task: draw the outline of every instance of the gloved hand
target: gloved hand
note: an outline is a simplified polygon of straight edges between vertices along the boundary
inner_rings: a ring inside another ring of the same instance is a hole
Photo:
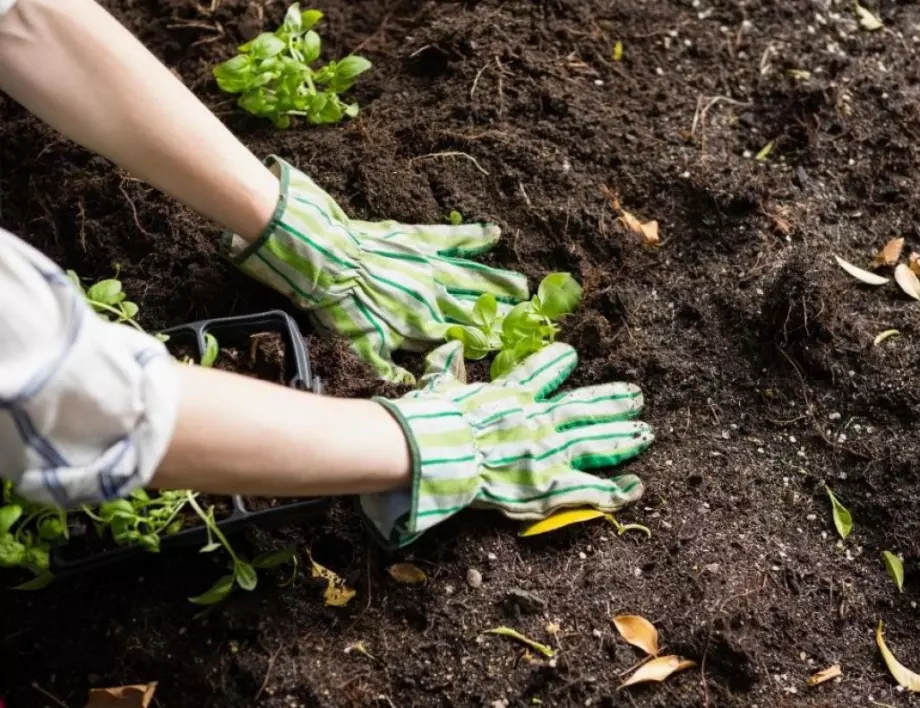
[[[496,509],[514,519],[541,519],[564,507],[591,507],[612,512],[641,497],[643,489],[640,479],[631,473],[606,480],[582,471],[616,465],[641,453],[654,439],[648,424],[631,420],[641,412],[644,400],[639,389],[632,384],[614,383],[582,388],[547,398],[568,377],[577,365],[577,352],[569,345],[555,343],[528,358],[510,372],[490,383],[466,384],[461,343],[452,341],[431,353],[421,389],[397,400],[379,400],[399,421],[411,446],[413,462],[412,490],[360,496],[360,507],[379,541],[390,548],[406,545],[428,529],[469,506]]]
[[[516,303],[529,297],[526,277],[517,273],[488,267],[463,258],[488,251],[499,239],[500,231],[495,225],[451,225],[416,226],[387,221],[374,223],[349,219],[336,202],[307,176],[279,158],[271,159],[280,170],[281,196],[273,218],[260,239],[251,245],[239,236],[227,234],[223,250],[245,272],[291,298],[295,304],[310,311],[317,325],[349,337],[359,355],[389,381],[413,383],[413,376],[392,362],[392,352],[398,349],[425,351],[444,339],[445,330],[453,324],[472,324],[472,306],[482,293],[493,293],[500,302],[500,315]]]

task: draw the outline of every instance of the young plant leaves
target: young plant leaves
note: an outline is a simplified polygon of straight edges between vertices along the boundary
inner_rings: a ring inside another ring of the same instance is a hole
[[[513,350],[502,350],[493,360],[490,370],[490,376],[493,381],[502,376],[510,372],[516,364],[518,360]]]
[[[14,590],[31,591],[40,590],[46,588],[54,581],[55,577],[50,571],[44,571],[31,580],[13,587]]]
[[[231,591],[234,585],[234,575],[224,575],[214,583],[210,589],[198,596],[188,598],[190,602],[200,605],[212,605],[221,601],[227,597]]]
[[[888,283],[889,279],[859,268],[837,256],[835,257],[837,264],[852,276],[865,284],[878,286]]]
[[[548,646],[537,642],[531,639],[511,628],[502,626],[485,630],[485,633],[508,637],[516,640],[526,645],[544,656],[551,659],[555,654],[554,650]]]
[[[883,558],[887,572],[898,588],[899,592],[903,592],[904,574],[903,564],[900,558],[887,550],[883,552]]]
[[[851,532],[853,524],[851,513],[837,499],[829,487],[825,486],[826,492],[831,502],[834,523],[837,530],[842,539],[846,539]]]
[[[250,591],[254,590],[257,585],[257,573],[251,564],[240,561],[234,565],[234,573],[236,582],[243,590]]]
[[[539,303],[539,313],[551,320],[556,320],[575,311],[581,300],[583,292],[581,285],[568,273],[554,273],[545,277],[539,287],[537,296]]]
[[[273,552],[266,552],[255,557],[252,562],[253,567],[259,569],[268,569],[292,562],[295,558],[296,548],[296,544],[290,544],[284,548]]]
[[[215,336],[210,333],[206,333],[204,337],[205,339],[205,348],[200,363],[201,366],[207,368],[213,367],[217,359],[219,352],[219,346],[218,341]]]
[[[895,268],[894,275],[896,282],[905,294],[914,299],[920,301],[920,279],[911,269],[907,264],[901,263]]]
[[[490,349],[488,339],[482,331],[473,327],[459,325],[455,325],[448,328],[445,336],[448,341],[455,340],[462,342],[464,349],[464,356],[469,359],[476,360],[482,359],[489,353]]]
[[[827,668],[812,675],[807,681],[808,685],[812,687],[816,686],[841,675],[842,671],[840,664],[836,664]]]
[[[581,523],[606,516],[604,512],[591,508],[583,509],[570,509],[559,511],[544,519],[530,525],[520,532],[519,536],[526,537],[538,535],[554,531],[572,524]]]
[[[760,161],[764,161],[768,158],[772,151],[774,147],[774,141],[771,141],[764,145],[761,149],[755,156],[755,160]]]
[[[640,683],[647,682],[662,682],[673,674],[696,666],[695,662],[683,659],[675,654],[652,659],[641,666],[624,682],[619,687],[620,689]]]
[[[420,568],[408,563],[396,563],[388,568],[388,572],[391,577],[398,582],[404,584],[417,584],[424,583],[427,579],[426,574]]]
[[[496,297],[490,293],[485,293],[477,299],[472,310],[472,316],[473,322],[481,327],[485,330],[490,331],[496,319],[498,312],[498,303]]]
[[[22,508],[16,504],[8,504],[0,508],[0,536],[8,533],[14,524],[19,520],[22,515]]]
[[[876,632],[876,641],[885,662],[890,672],[899,685],[912,692],[920,692],[920,676],[907,668],[899,662],[887,646],[884,640],[883,633],[883,624],[880,620]]]
[[[629,615],[620,615],[613,619],[614,625],[624,640],[651,656],[657,656],[659,652],[658,635],[657,631],[653,624],[641,616]]]

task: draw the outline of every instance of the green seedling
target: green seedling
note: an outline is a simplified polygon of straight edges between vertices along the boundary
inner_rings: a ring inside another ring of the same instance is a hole
[[[521,360],[543,348],[554,341],[559,329],[555,323],[576,309],[582,298],[582,288],[569,273],[553,273],[543,279],[536,295],[530,300],[518,304],[502,317],[499,313],[499,303],[493,294],[481,295],[474,305],[472,315],[474,326],[454,325],[446,331],[447,340],[458,340],[463,343],[465,357],[471,359],[482,359],[492,351],[499,351],[491,365],[491,376],[493,380],[508,372]]]
[[[358,103],[347,104],[338,97],[353,86],[360,75],[371,68],[371,62],[360,56],[352,55],[338,61],[330,61],[320,68],[313,68],[321,53],[321,37],[312,29],[324,16],[319,10],[300,10],[299,3],[289,6],[282,25],[274,32],[264,32],[254,39],[238,47],[238,55],[212,69],[219,87],[228,93],[239,94],[238,105],[251,114],[271,120],[276,128],[285,129],[291,126],[291,116],[299,116],[314,124],[334,124],[346,117],[355,117],[359,111]]]
[[[455,226],[458,226],[462,224],[464,219],[463,215],[457,210],[452,210],[449,214],[448,219],[449,223]]]
[[[53,578],[50,569],[50,555],[52,548],[66,542],[69,537],[66,512],[31,502],[16,494],[12,483],[4,480],[2,490],[2,505],[0,509],[0,568],[18,568],[29,572],[34,576],[30,581],[17,585],[15,589],[29,590],[47,586]]]

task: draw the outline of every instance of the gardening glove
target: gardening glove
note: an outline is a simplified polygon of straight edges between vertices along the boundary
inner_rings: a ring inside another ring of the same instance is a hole
[[[451,342],[432,352],[420,389],[398,400],[377,399],[393,414],[403,428],[413,455],[412,489],[360,496],[360,506],[376,538],[387,547],[405,546],[427,530],[467,507],[494,508],[513,519],[541,519],[564,507],[589,507],[612,512],[641,497],[643,489],[640,479],[631,473],[605,480],[583,471],[614,466],[641,453],[654,439],[649,425],[632,420],[642,411],[643,399],[640,389],[628,383],[612,383],[582,388],[549,397],[577,367],[577,352],[570,346],[556,342],[526,359],[508,373],[489,383],[466,384],[461,342]]]
[[[295,304],[309,311],[316,325],[349,337],[357,353],[389,381],[414,383],[414,376],[392,362],[392,353],[399,348],[422,352],[443,341],[450,325],[473,325],[472,308],[480,294],[491,293],[500,301],[499,314],[504,314],[516,303],[529,297],[526,277],[517,273],[488,267],[463,258],[485,252],[497,242],[501,231],[495,225],[404,225],[393,221],[369,222],[350,219],[334,200],[305,174],[275,156],[269,160],[280,171],[281,195],[273,218],[259,239],[251,245],[235,234],[225,235],[224,252],[245,272],[291,298]]]

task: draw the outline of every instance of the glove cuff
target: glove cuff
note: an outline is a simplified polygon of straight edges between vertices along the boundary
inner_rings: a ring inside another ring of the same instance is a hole
[[[411,489],[360,496],[360,508],[376,540],[386,547],[393,548],[404,546],[416,539],[424,532],[470,505],[476,497],[480,486],[479,470],[481,458],[471,429],[460,410],[453,402],[440,399],[405,399],[393,400],[374,398],[393,415],[404,431],[411,451],[412,465]]]

